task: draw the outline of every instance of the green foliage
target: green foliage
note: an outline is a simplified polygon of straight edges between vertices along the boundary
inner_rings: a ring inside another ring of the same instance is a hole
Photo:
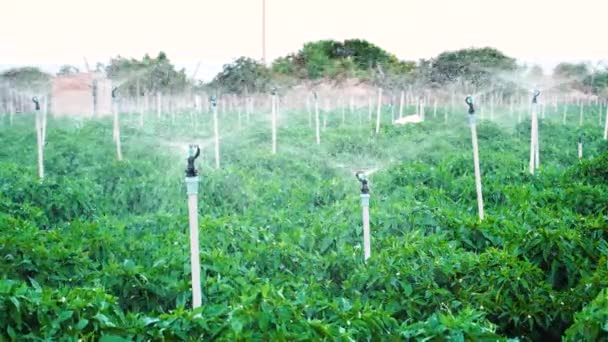
[[[224,65],[222,70],[211,82],[210,86],[218,89],[223,92],[238,94],[246,94],[266,91],[271,82],[269,70],[262,64],[250,58],[240,57],[232,63]],[[286,66],[280,67],[282,71],[290,72],[291,70],[285,69]]]
[[[11,87],[21,91],[36,91],[47,90],[50,86],[50,75],[41,71],[39,68],[33,67],[23,67],[21,68],[15,68],[4,71],[0,75],[0,80],[8,83]]]
[[[57,73],[58,76],[63,76],[76,74],[80,72],[80,71],[77,67],[70,65],[62,65]]]
[[[314,80],[326,78],[340,82],[350,78],[357,78],[369,80],[374,78],[379,69],[395,78],[401,80],[414,69],[414,63],[410,62],[400,61],[393,55],[367,41],[358,39],[352,39],[341,42],[333,40],[324,40],[306,43],[300,51],[296,54],[277,59],[273,64],[272,71],[279,75],[289,74],[296,77]]]
[[[608,341],[608,291],[604,288],[592,302],[585,306],[583,310],[575,315],[574,323],[566,332],[565,341]]]
[[[108,77],[118,83],[123,93],[134,95],[139,91],[148,93],[161,91],[164,92],[178,92],[184,90],[189,84],[184,69],[177,71],[164,52],[160,52],[156,58],[152,58],[146,54],[140,61],[133,58],[129,59],[119,56],[111,59],[109,64],[105,67],[105,71]]]
[[[477,218],[470,135],[463,113],[451,113],[447,124],[430,116],[422,124],[403,127],[384,125],[379,135],[371,134],[371,123],[341,123],[340,111],[327,113],[327,127],[322,133],[322,145],[314,145],[314,131],[307,126],[307,113],[287,111],[278,132],[279,153],[271,156],[269,128],[253,114],[251,126],[239,125],[233,112],[222,116],[222,169],[214,169],[211,147],[205,146],[197,165],[200,177],[199,214],[203,307],[192,311],[188,221],[184,184],[185,152],[165,145],[176,138],[203,142],[212,134],[211,124],[192,130],[188,114],[171,119],[148,117],[144,129],[135,129],[138,117],[121,117],[125,161],[116,162],[111,120],[101,119],[78,122],[50,117],[45,151],[46,179],[36,178],[36,148],[32,114],[16,117],[12,126],[0,121],[0,272],[0,340],[364,340],[538,340],[601,340],[605,334],[605,288],[608,284],[608,231],[606,227],[606,147],[595,126],[585,125],[579,129],[588,136],[585,153],[589,160],[578,161],[575,150],[578,133],[571,123],[563,126],[548,107],[547,118],[540,125],[543,167],[534,177],[526,171],[529,125],[523,123],[514,127],[482,120],[477,127],[487,216],[482,223]],[[370,177],[371,199],[372,259],[362,261],[360,187],[352,174],[357,170],[377,170]]]
[[[443,52],[433,59],[431,72],[432,82],[442,84],[457,82],[471,83],[474,87],[489,86],[493,79],[493,74],[497,72],[516,70],[516,60],[493,48],[485,47],[487,48],[471,48],[448,52]]]

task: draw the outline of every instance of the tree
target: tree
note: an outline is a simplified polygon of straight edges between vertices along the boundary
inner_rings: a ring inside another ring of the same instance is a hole
[[[111,59],[105,70],[108,77],[119,84],[122,92],[126,92],[131,94],[135,94],[139,84],[140,91],[153,92],[161,91],[164,92],[178,92],[183,90],[190,85],[184,69],[177,71],[164,52],[160,52],[156,58],[152,58],[146,54],[141,60],[133,59],[129,59],[119,56]]]
[[[44,91],[48,90],[50,83],[50,75],[41,71],[39,68],[33,67],[23,67],[17,68],[10,69],[0,74],[0,80],[9,85],[9,87],[15,88],[22,91]]]
[[[564,62],[559,64],[554,68],[553,73],[553,77],[561,82],[567,82],[567,84],[564,84],[562,88],[578,89],[579,90],[584,91],[584,86],[583,82],[590,74],[588,66],[584,63],[570,63]]]
[[[80,71],[77,67],[70,65],[62,65],[57,73],[58,77],[59,76],[71,75],[79,73]]]
[[[446,84],[454,82],[468,83],[476,87],[487,86],[498,81],[493,77],[496,72],[512,71],[516,71],[517,67],[516,60],[507,56],[498,50],[489,47],[483,48],[472,48],[442,53],[432,60],[432,81],[439,84]]]
[[[240,94],[254,92],[262,92],[266,90],[271,81],[270,70],[265,65],[250,58],[244,57],[240,57],[232,63],[224,65],[222,71],[211,81],[211,86],[220,89],[225,92],[229,93]]]

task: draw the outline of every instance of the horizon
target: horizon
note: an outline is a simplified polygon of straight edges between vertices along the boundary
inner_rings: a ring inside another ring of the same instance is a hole
[[[367,40],[403,60],[415,61],[432,58],[443,52],[472,47],[493,47],[514,58],[521,64],[540,65],[548,75],[559,62],[602,61],[608,56],[608,47],[602,45],[603,15],[608,5],[599,0],[579,0],[576,6],[545,0],[538,0],[532,3],[521,0],[507,2],[474,0],[466,0],[455,3],[436,0],[378,0],[372,4],[362,0],[335,0],[330,3],[313,0],[307,2],[266,0],[266,39],[268,62],[299,50],[305,42],[327,39],[342,40],[356,38]],[[241,56],[262,60],[262,1],[228,0],[213,3],[190,0],[175,0],[169,6],[139,1],[122,2],[115,0],[100,1],[93,11],[83,10],[81,2],[70,0],[58,0],[52,3],[33,0],[23,0],[7,6],[9,15],[0,24],[0,38],[5,52],[0,63],[0,71],[15,66],[35,66],[54,74],[60,65],[69,64],[85,71],[84,56],[93,69],[97,62],[107,64],[112,57],[120,56],[140,59],[147,53],[152,56],[163,50],[174,65],[191,75],[199,61],[201,66],[196,78],[207,82],[226,64]],[[110,24],[99,18],[112,18]]]

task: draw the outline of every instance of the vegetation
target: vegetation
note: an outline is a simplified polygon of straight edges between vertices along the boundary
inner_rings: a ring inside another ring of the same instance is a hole
[[[561,113],[547,108],[547,119],[540,122],[543,169],[533,177],[526,172],[530,127],[528,123],[514,124],[506,109],[497,110],[497,122],[481,121],[478,128],[487,220],[477,221],[470,135],[466,122],[466,108],[456,108],[445,122],[428,114],[425,123],[397,128],[384,121],[380,135],[374,135],[372,122],[341,124],[341,111],[329,112],[321,146],[313,144],[315,133],[308,125],[306,112],[283,112],[290,124],[279,127],[279,153],[270,156],[270,128],[266,118],[256,114],[249,126],[240,126],[233,112],[221,116],[223,169],[213,170],[208,146],[204,146],[200,169],[200,240],[204,306],[192,312],[191,305],[187,210],[183,180],[186,154],[165,142],[177,139],[204,141],[213,134],[210,115],[200,115],[201,129],[192,132],[188,113],[146,119],[146,126],[137,130],[138,115],[121,117],[125,161],[115,161],[111,120],[77,121],[50,118],[45,156],[47,178],[37,179],[34,116],[19,115],[10,126],[6,117],[0,119],[0,340],[344,340],[560,340],[601,340],[606,338],[606,288],[608,284],[607,153],[595,120],[587,119],[581,129],[585,134],[585,161],[576,158],[577,121],[561,125]],[[372,257],[366,265],[362,262],[359,187],[353,171],[380,167],[371,177]]]

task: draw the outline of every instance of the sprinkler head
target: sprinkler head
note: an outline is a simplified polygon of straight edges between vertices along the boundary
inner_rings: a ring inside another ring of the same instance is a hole
[[[540,90],[536,89],[533,92],[533,96],[532,103],[536,104],[537,103],[537,99],[540,94]]]
[[[38,111],[40,110],[40,106],[38,98],[35,95],[32,99],[32,100],[35,105],[35,110]]]
[[[468,96],[465,98],[465,102],[469,107],[468,113],[471,115],[475,114],[475,108],[474,110],[473,100],[472,96]]]
[[[277,88],[275,87],[274,86],[271,90],[271,94],[274,95],[278,94],[277,93]]]
[[[367,177],[363,171],[357,171],[355,175],[358,181],[359,180],[360,181],[362,185],[361,192],[363,194],[369,194],[369,190]]]
[[[313,95],[316,100],[318,97],[316,90],[314,93],[313,91]]]
[[[214,96],[211,96],[210,99],[211,104],[213,107],[217,106],[217,98],[214,94]]]
[[[117,95],[117,91],[118,89],[117,87],[113,87],[112,90],[111,95],[113,99],[115,99]]]
[[[189,148],[188,153],[189,155],[187,159],[187,169],[185,170],[186,176],[187,177],[195,177],[199,174],[198,173],[194,166],[194,162],[196,158],[200,155],[200,149],[198,145],[190,145]]]

